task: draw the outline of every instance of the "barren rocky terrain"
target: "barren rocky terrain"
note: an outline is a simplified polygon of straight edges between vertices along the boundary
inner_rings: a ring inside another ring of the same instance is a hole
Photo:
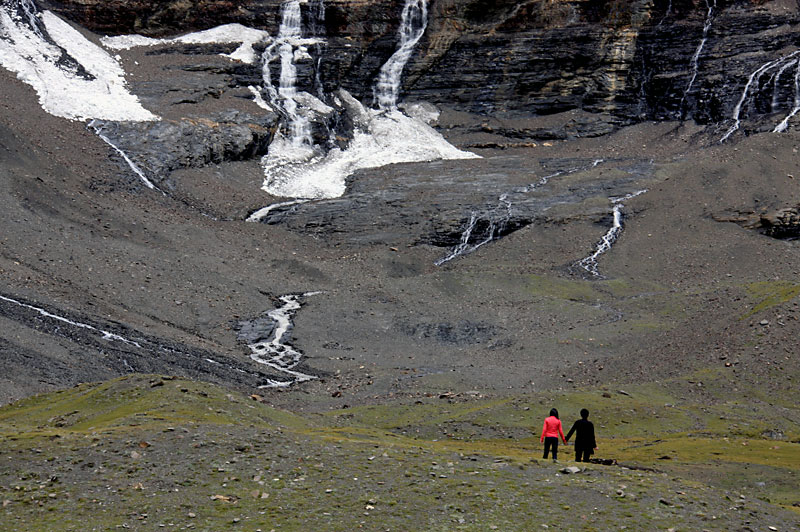
[[[675,117],[675,101],[634,120],[623,104],[609,113],[585,104],[540,117],[525,110],[496,112],[445,97],[429,98],[435,78],[426,78],[418,60],[412,76],[417,98],[436,101],[441,112],[433,126],[453,144],[482,158],[398,164],[356,171],[341,197],[278,206],[257,223],[245,220],[260,208],[287,201],[263,192],[260,160],[280,126],[280,117],[257,106],[246,86],[258,70],[219,56],[234,46],[163,45],[119,51],[132,91],[164,120],[152,123],[86,122],[58,118],[42,110],[33,89],[0,67],[0,404],[0,526],[3,530],[222,529],[274,530],[529,530],[552,526],[569,529],[788,530],[800,528],[800,429],[799,390],[800,265],[800,132],[772,133],[786,110],[761,114],[722,144],[729,123],[648,120]],[[613,465],[589,464],[569,473],[571,448],[563,448],[559,465],[539,460],[541,419],[555,405],[567,426],[587,406],[599,431],[598,457]],[[282,306],[287,295],[298,299],[285,342],[302,355],[294,371],[310,379],[287,385],[292,374],[254,360],[249,345],[266,339],[277,327],[268,313]],[[158,186],[149,189],[124,159],[95,133],[100,126]],[[615,224],[620,230],[609,249],[589,260]],[[785,5],[770,2],[758,17],[777,17]],[[730,107],[731,84],[713,93]],[[722,20],[753,21],[734,9]]]

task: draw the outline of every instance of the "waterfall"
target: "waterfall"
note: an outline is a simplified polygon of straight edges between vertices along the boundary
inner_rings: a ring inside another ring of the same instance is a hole
[[[273,104],[279,101],[289,120],[290,136],[291,141],[294,146],[311,145],[310,123],[306,117],[298,113],[298,106],[296,101],[297,91],[296,87],[297,75],[296,59],[306,57],[307,53],[301,40],[302,34],[302,20],[299,0],[289,0],[283,4],[282,13],[282,20],[276,40],[265,50],[262,74],[265,86],[272,96]],[[271,78],[270,64],[275,57],[275,50],[276,46],[278,50],[277,54],[280,60],[279,88],[275,91]]]
[[[780,87],[780,80],[784,72],[788,69],[797,64],[797,61],[794,61],[785,63],[772,78],[773,92],[772,99],[770,107],[770,111],[774,112],[779,105]]]
[[[351,137],[346,147],[326,147],[314,145],[300,127],[288,140],[278,133],[261,162],[265,176],[263,190],[274,196],[311,199],[340,197],[345,191],[347,177],[359,169],[374,168],[396,163],[428,161],[443,159],[478,158],[475,154],[459,150],[450,144],[426,122],[418,117],[409,117],[396,109],[397,94],[403,68],[427,24],[427,3],[407,1],[402,16],[400,47],[384,66],[375,87],[376,99],[382,103],[379,110],[366,108],[342,88],[327,96],[352,119],[353,129],[345,133]],[[263,71],[264,87],[273,102],[293,100],[284,110],[289,114],[331,116],[335,110],[307,92],[298,92],[294,85],[296,74],[287,64],[284,77],[283,58],[290,59],[288,48],[282,53],[282,91],[275,90],[270,81],[269,63],[275,56],[275,49],[293,41],[299,46],[293,56],[311,58],[303,45],[323,43],[322,39],[299,39],[299,1],[291,1],[284,4],[283,21],[278,38],[264,53]],[[324,4],[311,5],[318,19],[324,15]],[[323,21],[317,20],[317,28],[325,27]]]
[[[669,0],[667,8],[663,17],[659,22],[656,27],[660,27],[669,16],[671,14],[672,10],[672,0]]]
[[[435,266],[439,266],[458,257],[472,252],[495,239],[495,234],[497,226],[492,220],[487,231],[487,236],[479,242],[475,244],[470,244],[470,240],[475,229],[479,216],[478,211],[473,211],[465,228],[462,232],[460,241],[447,256],[434,262]]]
[[[690,65],[692,73],[680,103],[680,112],[683,116],[685,102],[687,97],[691,90],[698,74],[699,58],[707,41],[709,31],[713,22],[715,7],[716,9],[716,0],[713,0],[713,4],[711,4],[706,0],[706,4],[708,9],[703,29],[701,40],[691,60]]]
[[[284,388],[296,383],[312,380],[314,376],[302,373],[293,369],[302,361],[302,353],[284,342],[288,337],[292,327],[292,318],[297,310],[301,308],[300,298],[315,295],[320,292],[309,292],[301,295],[289,295],[281,297],[282,306],[267,313],[267,317],[274,321],[275,327],[271,340],[257,342],[249,345],[251,352],[250,358],[258,363],[265,365],[289,377],[288,382],[269,378],[266,384],[258,387],[262,388]]]
[[[37,36],[43,40],[47,39],[46,38],[39,27],[41,23],[38,19],[38,11],[32,0],[20,0],[19,7],[24,15],[28,20],[28,24]]]
[[[794,82],[794,87],[795,91],[793,108],[789,114],[785,117],[783,121],[774,128],[773,132],[782,132],[786,130],[790,119],[800,112],[800,59],[796,63],[797,66],[795,71]]]
[[[611,200],[614,206],[612,211],[613,219],[612,227],[606,232],[598,243],[595,252],[591,255],[575,263],[591,274],[596,277],[600,277],[597,260],[599,256],[609,251],[618,238],[622,231],[622,210],[624,206],[623,202],[647,192],[647,190],[642,190],[628,194],[620,198],[616,198]]]
[[[727,131],[719,141],[721,143],[727,140],[740,127],[741,113],[750,93],[751,88],[755,82],[757,87],[759,79],[766,73],[776,67],[784,65],[788,61],[800,54],[800,49],[786,55],[763,64],[757,69],[751,73],[740,97],[734,108],[732,118],[735,122]]]
[[[381,68],[374,90],[374,98],[380,109],[385,110],[395,109],[397,102],[403,69],[410,58],[415,46],[425,32],[427,25],[427,0],[405,0],[405,4],[402,12],[400,30],[400,41],[397,50]]]

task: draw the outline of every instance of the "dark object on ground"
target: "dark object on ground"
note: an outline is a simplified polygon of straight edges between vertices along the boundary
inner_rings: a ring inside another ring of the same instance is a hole
[[[588,461],[591,463],[602,465],[618,465],[617,460],[613,459],[592,458]]]

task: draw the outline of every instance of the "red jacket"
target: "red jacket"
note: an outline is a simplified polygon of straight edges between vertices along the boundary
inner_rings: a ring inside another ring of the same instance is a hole
[[[556,437],[556,438],[560,436],[562,441],[566,444],[566,442],[563,431],[561,421],[554,416],[548,416],[544,421],[542,433],[540,440],[542,443],[546,437]]]

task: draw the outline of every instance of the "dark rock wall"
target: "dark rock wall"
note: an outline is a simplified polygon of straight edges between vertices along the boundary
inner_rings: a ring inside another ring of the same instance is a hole
[[[728,119],[751,72],[768,61],[794,50],[800,43],[800,11],[796,0],[717,0],[707,39],[697,63],[697,75],[690,92],[685,93],[692,75],[692,58],[701,42],[709,5],[703,0],[430,0],[428,28],[403,75],[404,98],[425,100],[474,112],[504,115],[547,114],[576,108],[613,115],[623,120],[691,118],[704,123]],[[137,32],[149,35],[164,35],[205,28],[230,21],[278,32],[281,0],[175,0],[163,2],[152,0],[46,0],[40,4],[101,33]],[[341,86],[367,102],[372,98],[372,84],[380,67],[395,50],[402,0],[327,0],[325,26],[315,31],[326,36],[320,78],[327,93]],[[778,86],[780,106],[771,110],[772,94],[766,86],[748,112],[786,112],[794,100],[793,75],[785,75]],[[304,4],[304,15],[311,28],[318,1]]]

